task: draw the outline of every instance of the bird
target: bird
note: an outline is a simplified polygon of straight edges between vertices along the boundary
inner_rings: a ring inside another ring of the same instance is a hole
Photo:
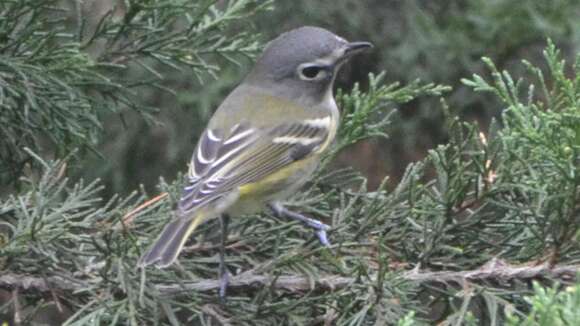
[[[155,265],[161,269],[174,263],[191,233],[201,224],[215,218],[220,218],[222,241],[220,256],[220,297],[225,296],[228,279],[228,274],[224,259],[224,244],[230,217],[254,213],[269,209],[277,216],[298,220],[314,229],[321,243],[328,246],[327,230],[329,226],[319,221],[288,209],[281,202],[298,191],[312,176],[323,154],[333,142],[339,125],[339,111],[333,95],[333,85],[340,68],[354,55],[373,46],[368,42],[350,42],[321,27],[304,26],[283,33],[268,43],[253,67],[242,81],[225,99],[214,113],[200,137],[191,158],[184,188],[176,207],[173,219],[166,225],[152,246],[147,250],[138,263],[140,267]]]

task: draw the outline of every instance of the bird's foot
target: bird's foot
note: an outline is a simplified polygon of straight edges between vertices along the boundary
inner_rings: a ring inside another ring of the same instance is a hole
[[[327,230],[330,229],[330,226],[319,221],[290,210],[286,208],[280,203],[272,203],[268,205],[272,211],[279,217],[287,218],[297,220],[301,222],[307,226],[315,230],[315,232],[321,244],[328,247],[330,243],[327,236]]]

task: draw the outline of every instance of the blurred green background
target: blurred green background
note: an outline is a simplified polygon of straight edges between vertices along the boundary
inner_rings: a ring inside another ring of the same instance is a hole
[[[238,27],[240,31],[257,32],[264,43],[287,30],[304,25],[315,25],[324,27],[350,40],[371,41],[376,46],[371,53],[358,57],[343,69],[337,83],[338,88],[349,89],[358,81],[364,89],[368,73],[386,71],[387,82],[400,81],[403,85],[416,79],[449,85],[454,89],[444,99],[453,112],[466,119],[486,125],[500,113],[501,105],[488,97],[469,92],[459,81],[475,73],[482,74],[485,70],[480,58],[486,56],[492,58],[500,69],[509,69],[517,76],[521,58],[542,66],[541,53],[549,36],[569,57],[580,50],[580,1],[574,0],[453,0],[447,1],[343,0],[274,1],[271,10],[255,16]],[[184,71],[173,70],[163,82],[178,93],[173,94],[156,89],[141,89],[138,95],[146,104],[158,109],[159,123],[148,123],[137,113],[128,111],[105,117],[105,135],[99,147],[102,155],[90,155],[83,163],[83,177],[104,179],[108,195],[131,192],[142,184],[147,192],[154,193],[160,177],[170,181],[185,169],[197,138],[211,113],[243,77],[252,63],[251,58],[238,58],[236,63],[224,60],[220,61],[221,71],[200,81]],[[340,154],[336,164],[353,166],[368,177],[371,188],[377,186],[385,176],[389,176],[388,188],[395,186],[408,163],[421,159],[429,149],[447,140],[442,104],[439,100],[424,98],[400,107],[389,130],[390,139],[377,139],[358,144]],[[103,7],[105,2],[84,2],[95,11]]]

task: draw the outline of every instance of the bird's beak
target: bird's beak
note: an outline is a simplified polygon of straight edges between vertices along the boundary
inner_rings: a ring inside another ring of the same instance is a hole
[[[346,46],[344,54],[345,57],[349,57],[353,55],[361,52],[367,49],[373,48],[373,44],[368,42],[351,42],[346,44]]]
[[[351,42],[345,44],[340,48],[335,51],[331,56],[330,60],[338,67],[339,67],[347,61],[353,56],[365,50],[373,47],[372,43],[366,42]]]

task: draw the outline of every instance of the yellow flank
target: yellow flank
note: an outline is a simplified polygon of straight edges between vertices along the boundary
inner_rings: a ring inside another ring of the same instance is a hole
[[[318,155],[314,155],[310,157],[290,164],[256,182],[247,184],[239,187],[240,200],[244,200],[248,197],[254,197],[248,199],[254,199],[258,200],[263,197],[269,197],[274,195],[278,192],[285,190],[288,184],[300,183],[299,180],[305,176],[305,174],[311,174],[306,172],[312,165],[318,157]]]

